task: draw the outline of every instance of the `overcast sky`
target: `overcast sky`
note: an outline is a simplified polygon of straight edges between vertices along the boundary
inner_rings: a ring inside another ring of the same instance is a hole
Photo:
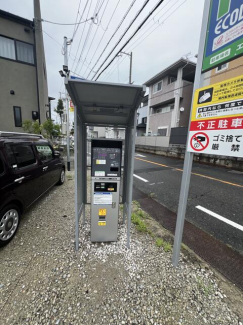
[[[141,84],[186,54],[191,53],[191,58],[197,54],[203,9],[204,0],[165,0],[163,2],[136,36],[131,41],[123,51],[128,52],[133,52],[133,63],[132,80],[136,84]],[[133,2],[133,6],[93,70],[97,70],[144,3],[144,0],[97,0],[40,0],[41,4],[42,19],[59,23],[75,23],[76,19],[83,21],[92,17],[99,11],[96,19],[79,25],[72,44],[69,59],[69,68],[77,74],[86,78],[127,11]],[[59,98],[59,91],[64,92],[63,81],[58,72],[62,67],[64,59],[62,52],[63,37],[73,38],[74,26],[56,25],[43,21],[43,29],[48,79],[49,96]],[[98,80],[103,81],[127,83],[129,75],[129,57],[123,54],[121,57],[117,57],[110,67],[101,76]],[[33,0],[11,0],[5,1],[1,0],[1,9],[28,19],[33,19]],[[111,59],[158,2],[158,0],[150,0],[147,5],[107,62]],[[93,77],[94,73],[92,71],[88,79]],[[57,102],[53,102],[54,107]],[[86,10],[84,10],[87,2]]]

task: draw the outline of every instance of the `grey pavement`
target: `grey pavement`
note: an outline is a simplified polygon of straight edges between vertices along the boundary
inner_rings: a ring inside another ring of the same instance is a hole
[[[226,168],[194,163],[193,166],[186,218],[190,222],[226,244],[231,246],[241,254],[243,254],[243,231],[225,222],[214,217],[208,213],[195,207],[199,206],[243,227],[242,199],[243,195],[243,173],[230,170]],[[135,174],[145,180],[134,177],[134,187],[149,195],[173,212],[177,212],[182,174],[183,164],[182,160],[145,153],[137,152],[135,159]]]

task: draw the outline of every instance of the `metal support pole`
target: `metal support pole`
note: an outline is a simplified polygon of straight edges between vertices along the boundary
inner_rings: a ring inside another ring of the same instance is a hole
[[[186,149],[182,180],[180,194],[178,211],[173,251],[172,263],[174,267],[177,267],[179,262],[180,250],[182,239],[185,217],[187,205],[188,196],[192,166],[193,158],[193,153],[187,151]],[[203,15],[201,32],[200,39],[197,65],[193,92],[194,94],[196,89],[200,88],[201,84],[202,74],[201,76],[203,58],[204,52],[204,48],[207,32],[207,27],[209,15],[210,7],[210,0],[205,0],[204,12]],[[187,146],[189,141],[190,141],[189,136],[189,131],[188,129]],[[191,113],[192,115],[192,107],[191,109]],[[192,103],[193,106],[193,100]],[[191,115],[190,119],[191,121]]]
[[[85,139],[86,127],[84,123],[82,126],[82,140],[81,138],[82,144],[82,149],[83,147],[82,155],[82,159],[83,161],[82,168],[83,166],[82,171],[84,172],[83,177],[83,182],[82,186],[83,188],[82,195],[83,209],[82,214],[83,212],[82,225],[86,224],[85,223],[85,210],[86,192],[85,188],[86,184],[86,178],[87,170],[85,160],[87,156],[87,152],[85,143]]]
[[[65,86],[66,107],[67,125],[66,135],[67,137],[67,170],[70,171],[70,144],[69,127],[69,104],[67,91]],[[68,60],[67,45],[68,45],[67,41],[67,37],[64,37],[64,65],[67,66],[68,66]]]
[[[129,84],[132,84],[132,51],[130,54],[130,64],[129,79]]]
[[[122,201],[124,206],[123,207],[123,223],[125,223],[126,214],[127,196],[127,191],[128,175],[127,170],[129,153],[128,151],[129,149],[128,128],[126,128],[125,135],[125,147],[124,154],[125,152],[124,161],[123,178],[123,190]]]
[[[74,158],[75,170],[75,247],[76,251],[78,251],[79,245],[79,218],[78,195],[78,167],[78,142],[77,144],[78,139],[77,134],[75,134],[74,141],[75,151],[74,149],[75,160]],[[74,124],[76,133],[78,133],[78,121],[77,112],[77,108],[75,105],[74,110]]]
[[[134,162],[135,148],[136,128],[136,122],[137,110],[135,110],[134,115],[134,119],[133,126],[128,128],[129,136],[129,154],[128,171],[127,169],[128,177],[128,184],[127,189],[128,187],[127,202],[127,248],[130,248],[130,238],[131,218],[132,200],[133,184],[133,180]]]

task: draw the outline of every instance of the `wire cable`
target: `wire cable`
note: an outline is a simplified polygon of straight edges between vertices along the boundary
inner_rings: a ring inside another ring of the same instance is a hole
[[[132,35],[119,50],[116,54],[105,67],[99,74],[96,78],[95,81],[98,80],[98,79],[103,72],[109,67],[114,60],[117,55],[122,51],[131,40],[138,32],[149,18],[155,11],[164,1],[165,0],[160,0],[145,18]],[[99,71],[100,69],[104,64],[106,60],[102,63],[102,64],[98,70]],[[92,79],[93,80],[94,76]]]
[[[133,50],[143,42],[146,38],[150,36],[153,32],[164,24],[166,20],[172,16],[187,0],[184,0],[178,7],[165,18],[163,22],[162,22],[157,26],[147,35],[137,44],[132,48],[131,48],[141,37],[142,36],[147,33],[147,32],[150,28],[134,42],[126,49],[126,51],[130,50],[131,51]],[[106,76],[105,80],[107,80],[111,74],[115,71],[116,67],[113,68],[111,72],[108,76]],[[161,16],[160,15],[159,21],[165,14],[165,13]],[[126,58],[125,56],[124,59],[119,63],[121,64]],[[166,11],[166,14],[171,8],[175,5],[172,5],[169,10]],[[176,2],[177,4],[179,0]]]
[[[82,34],[81,35],[80,42],[79,40],[78,48],[75,55],[75,59],[76,59],[79,49],[81,41],[85,27],[86,24],[85,23]],[[80,18],[80,20],[82,19],[87,7],[89,0],[87,0],[84,7],[82,14]],[[73,61],[72,67],[71,70],[73,67],[74,63]],[[88,12],[87,16],[88,18],[89,10]],[[91,4],[92,4],[92,0],[91,0]],[[90,10],[90,7],[89,8]],[[77,33],[77,30],[76,31]],[[76,33],[75,34],[76,36]]]
[[[120,28],[122,24],[125,20],[128,14],[132,8],[134,4],[136,1],[137,0],[133,0],[133,1],[129,7],[125,14],[122,18],[116,29],[105,46],[100,55],[96,61],[93,67],[92,66],[92,70],[93,70],[101,58],[111,41]],[[92,79],[93,79],[95,75],[94,75]],[[150,0],[145,0],[148,1]],[[88,76],[87,79],[89,76],[88,74]]]
[[[108,59],[112,54],[115,49],[122,40],[126,34],[132,26],[141,13],[144,9],[150,0],[145,0],[144,4],[142,6],[138,12],[127,27],[118,41],[112,49],[106,58],[98,69],[96,74],[92,77],[92,81],[93,80],[99,71]],[[102,52],[100,56],[97,61],[98,62],[109,44],[110,41],[109,41],[106,46],[104,50]],[[95,66],[97,64],[96,62]]]
[[[49,34],[45,31],[43,30],[44,33],[57,44],[62,48],[63,48],[63,45],[60,43]],[[73,62],[77,62],[77,59],[75,59],[75,55],[74,54],[70,52],[70,58]],[[89,66],[84,63],[84,64],[87,68],[88,69],[90,70]],[[94,71],[93,71],[91,72],[96,72]]]
[[[104,37],[104,36],[108,29],[112,19],[114,15],[121,0],[118,0],[118,1],[114,10],[108,23],[101,38],[99,43],[98,44],[90,61],[89,64],[90,65],[95,55],[96,54],[99,47]],[[90,74],[90,72],[87,77],[88,78]],[[87,71],[86,69],[85,74]]]
[[[60,25],[79,25],[87,22],[93,19],[93,17],[90,18],[84,21],[80,22],[76,23],[78,22],[72,23],[62,23],[52,22],[47,20],[41,19],[42,22],[51,23],[51,24]]]
[[[70,53],[72,49],[73,41],[77,31],[80,25],[78,25],[76,29],[76,26],[74,26],[73,34],[71,40],[71,45],[69,53],[69,57],[70,57]],[[75,22],[76,23],[78,19],[79,11],[81,3],[81,0],[79,0],[79,4],[77,13],[76,17]]]
[[[82,57],[82,55],[86,46],[88,42],[89,37],[92,31],[93,25],[92,23],[89,27],[88,32],[87,30],[86,38],[85,38],[83,46],[81,50],[78,62],[76,66],[75,71],[77,70],[79,63]],[[103,0],[102,5],[101,3],[100,8],[99,6],[100,2],[100,0],[97,1],[99,2],[97,2],[95,7],[93,16],[97,18],[97,16],[105,0]],[[92,0],[91,0],[91,2],[92,4]],[[97,8],[99,7],[99,9]]]
[[[105,12],[108,4],[110,0],[107,0],[106,7],[105,5],[104,10],[101,17],[99,24],[97,24],[95,33],[94,34],[91,42],[85,57],[84,60],[85,63],[86,61],[86,60],[92,45],[97,34],[97,32],[99,28]],[[83,65],[82,63],[81,69],[80,67],[79,73],[81,73],[81,72]],[[85,71],[86,73],[86,70]]]
[[[131,48],[133,44],[135,44],[138,40],[139,39],[149,31],[156,23],[155,21],[148,29],[137,38],[137,40],[131,44],[132,45],[125,50],[127,50]],[[142,32],[145,28],[145,26],[148,26],[151,21],[154,21],[154,19],[158,14],[160,12],[172,1],[168,1],[158,13],[154,15],[154,17],[146,24],[144,26],[141,30]],[[181,0],[177,0],[167,11],[162,14],[157,21],[159,21],[174,5],[180,1]],[[111,69],[112,71],[111,75],[113,73],[116,68],[115,65],[119,64],[116,61],[114,65]],[[121,64],[126,58],[125,58],[121,60],[120,63]],[[108,77],[110,74],[109,72],[109,74]],[[107,78],[106,76],[106,78],[105,81]],[[159,27],[158,25],[157,27]]]

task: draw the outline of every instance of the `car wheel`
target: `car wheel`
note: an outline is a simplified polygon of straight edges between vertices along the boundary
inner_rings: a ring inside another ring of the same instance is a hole
[[[5,208],[4,207],[0,213],[0,247],[6,245],[12,240],[16,233],[20,222],[20,210],[18,206],[14,204],[9,204],[11,205],[7,205]]]
[[[65,181],[65,171],[66,170],[62,169],[60,175],[59,180],[57,184],[58,185],[63,185]]]

